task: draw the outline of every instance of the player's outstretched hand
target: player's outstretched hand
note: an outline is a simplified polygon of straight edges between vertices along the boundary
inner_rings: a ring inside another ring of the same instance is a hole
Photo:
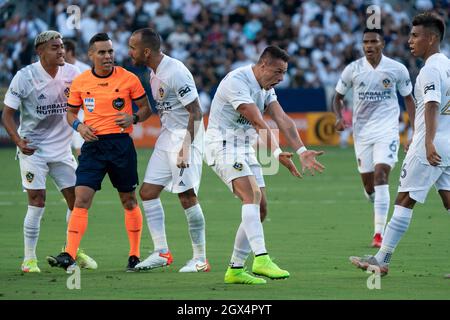
[[[292,175],[297,177],[302,178],[302,176],[296,167],[292,160],[292,155],[294,154],[287,152],[283,152],[279,154],[279,162],[284,166],[290,171]]]
[[[28,155],[32,155],[37,149],[33,147],[29,146],[28,145],[29,141],[25,138],[26,139],[20,139],[17,144],[18,147],[23,154]]]
[[[320,156],[325,152],[323,151],[307,150],[300,155],[300,159],[302,166],[302,173],[304,174],[306,168],[313,176],[315,171],[322,173],[325,168],[323,165],[316,160],[316,156]]]

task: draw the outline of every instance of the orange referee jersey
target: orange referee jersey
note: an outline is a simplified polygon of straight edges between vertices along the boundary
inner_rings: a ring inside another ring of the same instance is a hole
[[[68,103],[69,107],[83,107],[84,111],[84,124],[93,127],[96,135],[101,135],[117,133],[121,133],[121,128],[115,123],[116,113],[121,112],[132,114],[132,100],[138,100],[146,95],[145,91],[138,77],[132,73],[121,67],[115,66],[111,74],[107,76],[103,77],[97,75],[91,70],[87,70],[74,79],[70,89],[70,93]],[[133,129],[133,125],[122,131],[126,133],[131,133]]]

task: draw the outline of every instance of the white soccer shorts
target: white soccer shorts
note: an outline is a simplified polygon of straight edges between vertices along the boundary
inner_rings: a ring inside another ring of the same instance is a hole
[[[355,152],[358,168],[359,173],[365,173],[374,172],[375,164],[386,164],[393,168],[398,160],[399,138],[394,138],[386,139],[370,144],[363,144],[355,142]]]
[[[434,185],[437,190],[445,190],[450,191],[450,167],[446,167],[432,166],[428,164],[425,164],[418,159],[416,155],[408,153],[405,159],[404,159],[401,171],[398,192],[408,192],[410,197],[420,203],[424,203],[426,199],[429,190]]]
[[[155,148],[149,160],[144,179],[144,182],[161,186],[163,186],[165,190],[174,193],[181,193],[193,188],[197,195],[198,193],[202,171],[202,153],[196,148],[191,148],[191,157],[188,168],[178,168],[176,164],[178,152],[170,152]]]
[[[265,183],[261,167],[256,158],[255,154],[246,152],[245,149],[225,147],[220,147],[215,144],[213,145],[206,145],[206,151],[208,156],[207,160],[208,164],[233,193],[232,181],[240,177],[249,176],[254,176],[256,180],[258,187],[262,188],[265,187]]]
[[[37,190],[46,189],[46,181],[47,175],[51,176],[58,190],[60,191],[69,187],[75,186],[76,180],[76,176],[75,172],[77,167],[77,163],[72,153],[68,153],[66,157],[59,161],[53,161],[34,155],[29,156],[19,153],[18,155],[22,181],[23,188],[33,190]]]

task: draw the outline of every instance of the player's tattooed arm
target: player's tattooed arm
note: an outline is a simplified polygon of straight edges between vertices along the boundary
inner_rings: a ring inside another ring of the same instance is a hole
[[[342,116],[342,111],[345,107],[344,102],[344,96],[337,92],[335,92],[335,96],[333,97],[333,101],[332,106],[334,114],[335,112],[336,118],[335,129],[338,131],[342,131],[347,127],[351,124],[349,124],[345,123]]]
[[[200,126],[203,125],[202,111],[201,110],[198,98],[193,101],[184,107],[189,113],[189,117],[187,129],[186,133],[181,150],[179,151],[177,161],[177,167],[181,168],[185,168],[189,167],[190,149],[191,144],[194,140]]]

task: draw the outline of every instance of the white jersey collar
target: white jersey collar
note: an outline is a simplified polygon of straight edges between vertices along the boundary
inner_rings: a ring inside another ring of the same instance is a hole
[[[438,52],[434,54],[430,56],[429,56],[425,63],[425,65],[430,64],[428,63],[432,63],[436,60],[440,59],[443,54],[440,52]]]
[[[159,73],[160,71],[164,69],[164,65],[169,62],[168,55],[167,57],[164,53],[163,56],[158,66],[154,72],[155,75]]]
[[[250,81],[250,85],[256,90],[262,90],[262,89],[257,80],[254,73],[252,67],[255,65],[250,65],[245,68],[247,69],[246,71],[248,75],[248,77]]]
[[[365,56],[364,57],[364,61],[367,67],[371,68],[371,69],[375,70],[380,67],[383,63],[384,59],[385,61],[385,57],[382,53],[380,61],[376,68],[373,67],[369,62]]]
[[[37,67],[40,74],[42,75],[43,79],[48,80],[50,81],[58,78],[61,72],[62,67],[60,66],[58,66],[58,71],[54,78],[50,76],[50,75],[43,67],[40,60],[37,62],[36,63],[36,67]]]

